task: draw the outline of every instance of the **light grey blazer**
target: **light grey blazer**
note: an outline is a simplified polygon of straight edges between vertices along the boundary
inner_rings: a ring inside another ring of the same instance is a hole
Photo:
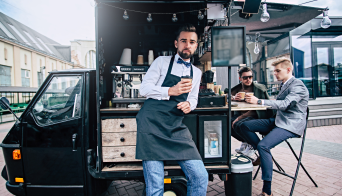
[[[270,110],[271,109],[277,110],[275,121],[275,125],[280,128],[287,130],[300,136],[304,133],[306,122],[306,111],[308,106],[309,94],[308,90],[302,81],[293,77],[291,77],[281,89],[278,95],[276,100],[264,100],[264,105],[271,106]]]

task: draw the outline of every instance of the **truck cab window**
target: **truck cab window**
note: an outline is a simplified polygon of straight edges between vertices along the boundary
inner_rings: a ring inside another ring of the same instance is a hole
[[[35,105],[33,109],[33,113],[38,122],[42,124],[47,124],[54,123],[67,120],[71,118],[80,117],[81,115],[81,107],[82,85],[82,76],[57,76],[52,79],[47,90],[43,94]]]

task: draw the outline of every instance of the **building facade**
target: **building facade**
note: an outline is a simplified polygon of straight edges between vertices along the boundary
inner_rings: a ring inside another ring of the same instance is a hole
[[[71,47],[62,45],[39,33],[0,12],[0,86],[11,86],[16,87],[20,86],[25,87],[39,87],[47,76],[50,71],[68,69],[74,68],[75,66],[71,61]]]
[[[94,40],[73,40],[75,41],[71,41],[71,61],[76,65],[80,67],[87,68],[96,68],[96,44]]]

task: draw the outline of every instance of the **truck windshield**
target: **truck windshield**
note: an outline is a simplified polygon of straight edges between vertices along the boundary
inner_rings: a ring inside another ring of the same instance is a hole
[[[77,117],[81,117],[81,108],[82,82],[82,76],[59,76],[53,78],[50,83],[49,86],[39,99],[35,104],[33,111],[35,117],[39,123],[44,124],[57,123],[55,122],[66,120],[70,118]]]

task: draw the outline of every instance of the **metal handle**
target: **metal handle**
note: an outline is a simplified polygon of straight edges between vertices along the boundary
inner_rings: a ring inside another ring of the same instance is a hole
[[[120,141],[123,142],[126,140],[122,137],[121,139],[120,137]]]
[[[120,126],[122,128],[126,127],[125,126],[124,123],[121,123]]]
[[[126,156],[125,155],[125,153],[123,152],[119,155],[122,157]]]
[[[72,135],[72,136],[73,150],[71,151],[77,151],[76,144],[77,134],[76,133]]]

